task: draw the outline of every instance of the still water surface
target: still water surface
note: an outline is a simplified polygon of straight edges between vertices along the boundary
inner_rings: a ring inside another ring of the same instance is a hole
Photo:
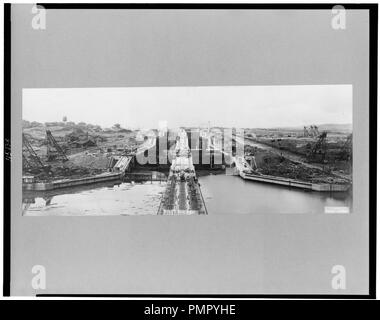
[[[160,182],[132,183],[123,182],[119,184],[97,187],[91,190],[79,188],[73,193],[64,193],[51,196],[47,195],[35,197],[33,201],[33,196],[29,196],[29,201],[24,198],[23,208],[24,214],[29,216],[36,215],[50,215],[54,216],[61,215],[77,216],[96,215],[152,215],[156,215],[165,184]],[[26,201],[35,203],[26,204]]]
[[[324,213],[326,207],[349,207],[352,212],[352,201],[350,193],[322,193],[305,191],[244,180],[236,176],[229,176],[222,174],[208,175],[198,178],[209,215],[224,214],[317,214]],[[134,183],[124,182],[122,183],[72,189],[58,194],[47,194],[43,195],[33,194],[23,194],[23,214],[30,216],[54,216],[67,215],[71,216],[104,215],[156,215],[165,186],[164,182],[156,182]]]
[[[352,202],[350,193],[326,193],[305,191],[298,189],[291,189],[286,187],[243,180],[243,179],[237,176],[229,176],[223,175],[208,175],[200,178],[201,188],[209,214],[287,214],[291,213],[304,214],[309,214],[324,213],[324,207],[349,207],[351,213]]]

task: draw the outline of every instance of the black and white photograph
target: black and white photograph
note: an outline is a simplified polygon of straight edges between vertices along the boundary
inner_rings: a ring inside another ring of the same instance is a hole
[[[355,5],[197,4],[48,4],[9,4],[5,7],[6,57],[10,67],[4,78],[9,87],[5,97],[5,120],[11,124],[5,135],[5,164],[10,171],[3,184],[9,186],[9,208],[4,221],[9,227],[9,296],[31,296],[90,295],[201,297],[374,297],[374,232],[376,228],[376,101],[377,50],[377,5]],[[153,305],[146,314],[156,314]],[[208,310],[193,308],[189,313]]]
[[[352,85],[305,86],[176,87],[146,88],[23,89],[23,214],[28,215],[70,215],[217,214],[294,213],[307,214],[330,213],[350,213],[352,207]],[[268,202],[268,197],[275,198],[279,202]],[[177,108],[184,111],[178,114]]]

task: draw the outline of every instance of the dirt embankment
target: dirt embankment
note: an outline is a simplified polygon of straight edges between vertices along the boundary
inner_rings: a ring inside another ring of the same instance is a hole
[[[329,183],[346,183],[352,181],[352,141],[349,140],[351,132],[328,132],[327,137],[323,141],[318,137],[303,137],[301,132],[290,132],[288,135],[280,131],[268,133],[269,132],[257,132],[257,137],[250,139],[246,139],[245,151],[255,155],[256,161],[260,172],[264,174],[273,175],[310,182]]]
[[[92,153],[88,151],[85,151],[68,156],[68,161],[64,162],[52,163],[52,170],[55,178],[78,178],[98,174],[107,171],[107,166],[109,161],[109,157],[104,154],[100,153]]]
[[[257,147],[249,148],[248,146],[247,150],[254,154],[257,166],[257,172],[266,175],[276,176],[308,182],[319,183],[327,183],[344,184],[348,182],[349,180],[336,175],[328,165],[320,166],[311,166],[298,161],[294,161],[284,156],[279,153],[268,150],[261,149]]]
[[[348,181],[336,176],[330,171],[325,171],[314,168],[310,168],[303,165],[299,163],[294,162],[282,157],[274,154],[268,154],[261,157],[260,165],[258,164],[259,167],[258,172],[266,175],[270,175],[288,178],[307,182],[320,183],[327,183],[344,184]]]
[[[107,151],[127,148],[139,144],[136,138],[136,132],[122,128],[106,129],[101,129],[99,126],[56,123],[53,125],[45,126],[41,124],[29,124],[23,128],[23,132],[26,136],[30,144],[38,156],[45,167],[45,170],[32,169],[24,169],[24,175],[34,175],[39,180],[71,178],[78,178],[101,173],[107,171],[110,156]],[[68,161],[55,160],[51,161],[47,161],[47,147],[46,130],[50,130],[54,138],[60,147],[65,151]],[[31,157],[27,153],[25,157]]]

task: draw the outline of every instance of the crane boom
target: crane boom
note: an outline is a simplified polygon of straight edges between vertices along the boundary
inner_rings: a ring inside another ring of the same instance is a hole
[[[23,162],[24,167],[33,168],[43,168],[44,166],[41,160],[32,147],[28,139],[24,133],[22,134],[23,142],[23,156],[24,164]]]
[[[57,160],[68,161],[68,159],[65,153],[55,139],[50,130],[46,130],[47,148],[47,159],[48,161]]]

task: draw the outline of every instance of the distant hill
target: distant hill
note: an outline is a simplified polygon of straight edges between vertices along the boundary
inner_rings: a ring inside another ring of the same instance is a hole
[[[317,126],[319,131],[340,132],[351,132],[352,130],[352,124],[320,124],[318,125]],[[302,130],[305,128],[302,126],[295,126],[293,127],[278,127],[266,128],[269,130],[274,130],[295,131]],[[307,125],[308,128],[311,125]]]
[[[322,124],[324,125],[320,125],[319,128],[320,131],[352,131],[352,124]]]

